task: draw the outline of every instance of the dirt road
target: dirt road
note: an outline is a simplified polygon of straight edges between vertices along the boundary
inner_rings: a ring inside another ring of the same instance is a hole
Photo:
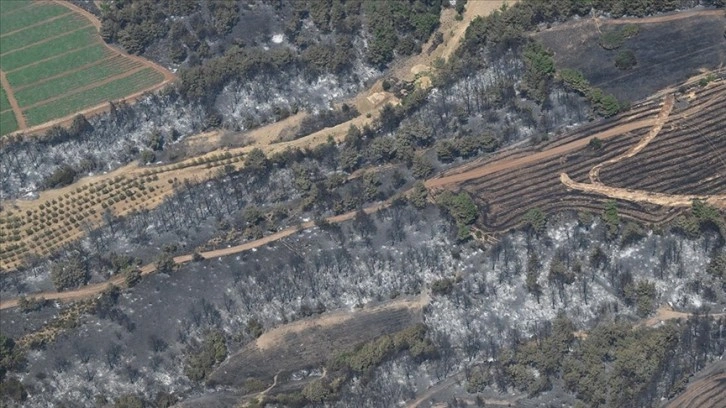
[[[611,159],[603,162],[595,166],[590,170],[589,175],[590,181],[594,184],[601,184],[599,177],[599,173],[604,166],[617,163],[623,160],[634,156],[641,151],[658,135],[665,123],[666,123],[675,103],[675,97],[670,93],[666,98],[651,130],[636,144],[629,148],[626,152]]]
[[[307,229],[313,228],[316,224],[311,221],[294,227],[290,227],[265,237],[232,247],[209,251],[199,253],[204,259],[208,259],[232,255],[260,247]],[[100,294],[111,285],[124,286],[124,276],[117,275],[104,282],[85,286],[79,289],[63,292],[45,292],[27,295],[48,300],[69,301],[78,300]],[[326,221],[330,223],[338,223],[350,220],[356,216],[357,212],[354,211],[327,218]],[[391,206],[389,202],[384,202],[363,209],[365,213],[370,214]],[[154,262],[140,267],[141,275],[145,276],[156,272],[156,266]],[[18,299],[8,299],[0,302],[0,310],[18,306]],[[174,262],[178,265],[191,262],[193,254],[186,254],[174,258]]]
[[[612,198],[641,203],[653,204],[666,207],[690,207],[695,199],[701,200],[714,207],[722,209],[726,209],[726,195],[712,195],[708,196],[690,195],[681,195],[667,194],[638,190],[606,186],[601,184],[592,184],[575,182],[565,173],[560,173],[560,180],[567,188],[575,190],[603,195]]]
[[[543,160],[554,157],[560,156],[574,150],[587,146],[591,139],[596,137],[603,140],[610,138],[632,131],[652,126],[655,119],[644,119],[616,127],[597,133],[585,138],[580,139],[540,152],[528,155],[524,157],[509,160],[495,161],[485,165],[462,173],[454,174],[444,177],[427,180],[424,185],[430,189],[440,188],[447,185],[459,183],[478,178],[494,173],[505,170],[517,168]]]
[[[569,29],[576,27],[594,24],[598,30],[602,25],[644,24],[661,23],[697,16],[705,17],[710,16],[723,16],[724,12],[723,9],[708,10],[698,9],[699,10],[679,11],[672,14],[638,18],[615,18],[617,19],[596,17],[591,19],[583,19],[579,21],[569,22],[552,26],[544,31],[556,31]]]
[[[26,121],[22,113],[22,111],[16,99],[15,100],[14,92],[6,78],[5,73],[0,69],[0,83],[5,91],[6,96],[10,104],[18,126],[18,129],[26,129],[27,125]]]

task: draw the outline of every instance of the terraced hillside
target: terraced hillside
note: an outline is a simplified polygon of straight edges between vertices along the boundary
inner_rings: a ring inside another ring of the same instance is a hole
[[[681,211],[682,204],[669,206],[656,205],[645,200],[625,199],[592,191],[575,191],[567,188],[559,178],[563,172],[576,183],[591,185],[590,172],[593,167],[621,155],[648,135],[655,123],[661,105],[652,100],[637,106],[618,119],[583,127],[570,135],[541,148],[541,152],[513,152],[461,173],[430,181],[427,186],[434,189],[457,184],[477,197],[485,210],[481,218],[485,229],[499,231],[509,229],[520,223],[527,212],[536,208],[548,213],[571,210],[601,213],[607,202],[615,198],[620,216],[658,224],[673,218]],[[723,196],[726,191],[726,143],[720,118],[726,107],[726,83],[720,81],[695,90],[689,94],[677,94],[674,108],[661,130],[649,144],[634,156],[602,168],[599,174],[602,185],[617,192],[626,188],[630,193],[657,193],[663,195]],[[600,149],[590,144],[591,138],[598,138],[603,145]]]
[[[23,0],[0,2],[0,68],[3,92],[0,96],[0,134],[31,128],[81,112],[91,113],[108,101],[126,98],[160,85],[173,77],[168,71],[145,60],[127,55],[106,45],[101,39],[98,30],[99,23],[95,18],[67,3]]]

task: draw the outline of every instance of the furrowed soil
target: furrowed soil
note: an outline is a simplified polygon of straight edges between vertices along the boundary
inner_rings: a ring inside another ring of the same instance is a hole
[[[561,139],[527,155],[516,151],[506,151],[485,163],[462,172],[427,181],[426,186],[435,191],[441,188],[463,188],[476,196],[483,211],[480,221],[486,230],[501,231],[517,226],[529,209],[538,208],[548,213],[571,210],[601,214],[607,200],[616,199],[620,216],[651,223],[658,223],[670,220],[691,204],[693,198],[700,198],[719,208],[726,208],[726,164],[723,160],[726,143],[719,135],[722,130],[719,119],[726,108],[726,83],[719,81],[702,88],[698,87],[686,94],[676,94],[672,114],[666,115],[671,106],[666,97],[666,103],[657,105],[652,101],[637,105],[627,114],[615,120],[584,127]],[[588,184],[591,169],[603,163],[611,163],[601,169],[602,185]],[[591,137],[597,137],[603,141],[603,148],[598,151],[588,146]]]

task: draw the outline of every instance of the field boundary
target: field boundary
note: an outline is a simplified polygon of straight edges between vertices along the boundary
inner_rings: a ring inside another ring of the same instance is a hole
[[[105,63],[115,58],[123,58],[119,55],[110,55],[103,58],[93,62],[72,69],[49,77],[44,78],[36,82],[31,83],[19,86],[14,88],[14,91],[19,91],[33,87],[41,85],[45,83],[82,70],[98,65]]]
[[[61,33],[61,34],[46,38],[42,40],[28,44],[18,48],[8,51],[0,56],[6,57],[11,54],[22,51],[35,46],[44,44],[46,43],[78,32],[84,30],[91,28],[94,25],[89,24]],[[27,67],[24,65],[13,69],[15,70],[20,69]],[[45,19],[42,23],[46,23]]]

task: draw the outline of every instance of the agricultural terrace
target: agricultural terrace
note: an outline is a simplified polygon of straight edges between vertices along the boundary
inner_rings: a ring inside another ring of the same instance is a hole
[[[6,134],[91,110],[108,101],[125,98],[163,83],[170,76],[164,70],[142,59],[129,56],[106,45],[100,37],[95,21],[68,5],[41,1],[16,0],[0,2],[0,71],[2,79],[2,91],[0,95],[0,134]]]
[[[726,163],[722,152],[726,151],[726,140],[719,136],[722,131],[722,114],[726,108],[726,82],[720,81],[675,94],[675,105],[672,112],[663,100],[651,100],[636,106],[616,119],[586,125],[528,155],[512,151],[492,161],[465,172],[429,181],[427,187],[436,189],[455,185],[475,196],[486,211],[481,217],[483,229],[490,231],[501,231],[515,227],[524,221],[533,223],[544,215],[567,211],[597,214],[610,206],[619,217],[657,224],[675,219],[692,201],[682,199],[692,195],[722,209],[726,185]],[[574,182],[567,186],[560,180],[563,173]]]

